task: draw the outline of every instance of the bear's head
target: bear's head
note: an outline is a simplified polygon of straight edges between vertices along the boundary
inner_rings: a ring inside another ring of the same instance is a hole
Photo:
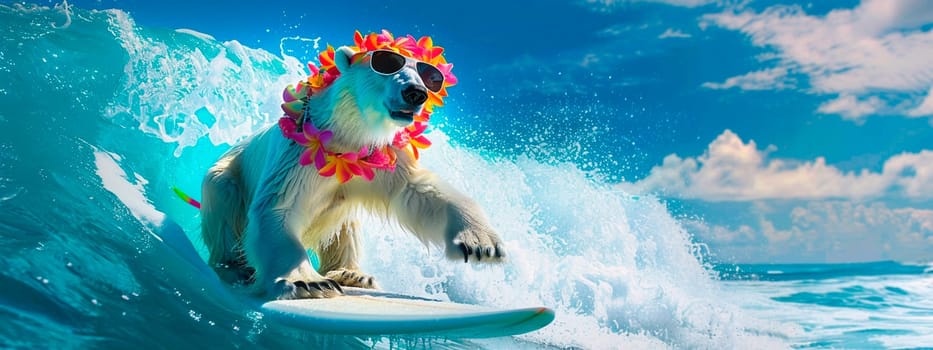
[[[428,90],[416,67],[416,60],[395,54],[394,56],[405,60],[404,65],[398,70],[387,74],[378,72],[373,67],[373,54],[379,55],[379,51],[371,51],[363,53],[354,52],[351,48],[344,46],[336,50],[335,61],[337,68],[341,73],[341,78],[348,82],[358,105],[364,111],[372,111],[379,112],[379,116],[397,126],[406,126],[413,122],[414,115],[419,112],[422,106],[427,99]]]
[[[425,134],[433,111],[443,104],[444,97],[448,96],[447,88],[457,83],[457,78],[451,71],[453,67],[444,57],[444,48],[434,45],[431,37],[426,36],[416,39],[410,35],[395,38],[389,31],[364,35],[357,31],[354,36],[354,45],[335,49],[330,45],[318,55],[318,63],[308,63],[310,75],[305,79],[284,89],[282,108],[286,115],[279,119],[279,127],[285,137],[306,148],[299,161],[302,166],[314,164],[323,176],[332,176],[336,167],[353,173],[338,177],[342,183],[357,175],[372,180],[373,169],[393,170],[397,151],[403,151],[418,159],[420,150],[432,145]]]
[[[424,67],[426,63],[388,51],[373,50],[375,51],[357,52],[346,46],[334,50],[334,64],[340,76],[329,87],[336,96],[333,107],[334,119],[329,121],[336,134],[351,133],[348,137],[364,143],[385,144],[391,141],[399,129],[410,125],[415,121],[415,117],[421,113],[430,92],[426,85],[425,78],[434,80],[428,82],[437,86],[443,83],[444,78],[441,72],[432,66],[426,74]],[[392,66],[388,69],[379,65],[386,60],[396,60],[393,64],[401,65],[400,69]],[[392,56],[391,58],[379,57],[374,61],[374,55]]]

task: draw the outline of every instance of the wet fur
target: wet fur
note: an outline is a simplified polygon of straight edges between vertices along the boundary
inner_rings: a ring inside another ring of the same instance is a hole
[[[360,239],[358,217],[363,210],[396,220],[424,243],[444,247],[448,258],[467,261],[501,261],[505,255],[500,239],[489,226],[480,208],[473,202],[418,165],[408,153],[400,150],[395,172],[377,171],[373,182],[357,178],[341,186],[334,177],[321,177],[313,166],[300,167],[298,160],[303,148],[282,136],[275,125],[266,128],[230,149],[209,170],[202,183],[202,236],[210,252],[209,262],[221,278],[228,282],[249,284],[257,295],[279,299],[330,297],[342,294],[340,285],[373,288],[377,286],[371,276],[359,271]],[[346,48],[337,50],[338,69],[343,73],[328,89],[312,97],[309,102],[316,126],[333,131],[334,137],[328,148],[340,152],[357,151],[362,145],[388,145],[401,125],[389,117],[385,105],[397,103],[402,85],[415,83],[424,85],[410,67],[393,76],[382,76],[361,65],[349,66],[348,59],[353,52]],[[306,255],[306,248],[313,248],[321,258],[320,271],[313,269]]]

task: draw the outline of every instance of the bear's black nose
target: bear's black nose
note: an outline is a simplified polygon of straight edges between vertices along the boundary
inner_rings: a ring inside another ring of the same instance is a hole
[[[426,101],[427,97],[427,92],[426,88],[418,85],[410,85],[402,91],[402,96],[404,101],[409,104],[415,106],[420,105]]]

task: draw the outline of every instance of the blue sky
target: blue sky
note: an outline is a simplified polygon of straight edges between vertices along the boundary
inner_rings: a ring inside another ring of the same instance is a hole
[[[536,153],[572,160],[628,193],[658,193],[698,239],[709,244],[717,259],[744,262],[829,262],[883,260],[933,261],[933,63],[933,2],[922,0],[804,1],[615,0],[521,1],[480,1],[440,6],[431,2],[371,1],[312,3],[278,2],[263,6],[225,1],[71,1],[83,8],[122,8],[144,28],[187,28],[277,53],[281,42],[287,53],[302,58],[316,53],[310,42],[287,37],[317,38],[338,45],[349,42],[353,30],[373,31],[385,28],[397,34],[431,35],[446,48],[460,80],[443,115],[446,131],[458,142],[499,154]],[[559,145],[576,144],[591,151],[585,156]]]

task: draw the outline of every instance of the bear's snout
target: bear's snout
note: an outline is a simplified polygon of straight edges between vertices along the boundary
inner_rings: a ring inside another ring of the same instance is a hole
[[[422,86],[412,84],[403,89],[401,93],[404,101],[410,105],[415,106],[421,105],[423,103],[427,100],[427,89]]]

